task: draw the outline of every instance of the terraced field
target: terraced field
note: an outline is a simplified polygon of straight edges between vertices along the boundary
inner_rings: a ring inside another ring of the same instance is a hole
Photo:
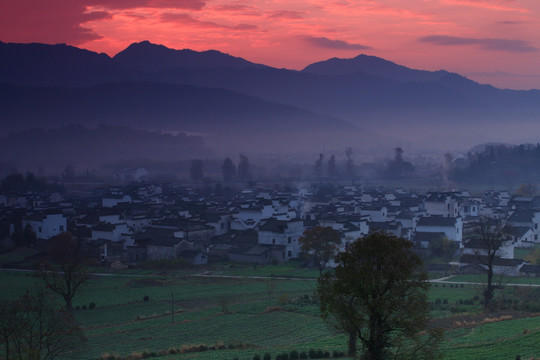
[[[156,275],[141,275],[127,273],[94,277],[74,300],[75,315],[84,328],[88,340],[87,345],[79,359],[99,359],[103,354],[131,355],[135,358],[178,359],[230,359],[251,360],[256,355],[271,354],[273,360],[277,354],[294,350],[307,353],[310,349],[345,352],[347,339],[326,326],[320,317],[317,303],[313,296],[317,281],[305,272],[303,277],[288,272],[282,267],[255,269],[234,269],[220,273],[207,273],[205,277],[196,277],[179,272],[163,273]],[[434,325],[446,328],[443,351],[447,359],[514,359],[519,354],[523,360],[540,356],[540,316],[509,309],[496,314],[484,314],[478,299],[482,291],[481,285],[438,283],[431,286],[430,297],[433,307]],[[0,279],[3,299],[14,298],[38,284],[37,279],[29,274],[17,272],[1,272]],[[176,349],[187,348],[201,345],[200,351],[181,354],[170,354]],[[513,286],[505,290],[505,296],[512,297]],[[90,303],[96,304],[93,310],[87,309]]]

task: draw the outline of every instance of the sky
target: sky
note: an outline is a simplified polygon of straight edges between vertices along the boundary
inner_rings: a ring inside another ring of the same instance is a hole
[[[349,58],[362,54],[374,55],[415,69],[436,70],[443,69],[461,74],[481,83],[488,83],[501,88],[523,89],[540,88],[540,0],[242,0],[236,1],[208,0],[0,0],[0,41],[21,43],[38,42],[51,44],[64,43],[113,56],[134,42],[146,40],[175,49],[187,48],[199,51],[214,49],[255,62],[280,68],[301,69],[313,62],[325,60],[333,57]]]

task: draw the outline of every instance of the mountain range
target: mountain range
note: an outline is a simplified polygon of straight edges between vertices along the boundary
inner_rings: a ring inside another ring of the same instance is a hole
[[[159,130],[203,134],[206,143],[218,152],[282,152],[293,151],[320,152],[322,148],[341,149],[347,146],[359,147],[392,146],[399,142],[415,143],[422,139],[422,146],[467,146],[472,144],[458,144],[459,138],[511,141],[524,135],[523,129],[534,129],[540,115],[540,91],[505,90],[477,83],[458,74],[443,71],[428,71],[411,69],[374,56],[360,55],[350,59],[334,58],[309,65],[301,71],[272,68],[213,50],[200,52],[187,49],[176,50],[144,41],[131,45],[113,57],[66,45],[0,43],[0,122],[4,133],[39,127],[45,128],[58,127],[74,123],[89,126],[101,124],[126,126],[145,131]]]

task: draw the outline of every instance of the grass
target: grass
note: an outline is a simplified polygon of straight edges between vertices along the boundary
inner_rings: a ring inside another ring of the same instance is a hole
[[[499,284],[523,284],[540,285],[540,278],[514,277],[504,276],[500,276],[494,275],[493,279],[494,283]],[[452,282],[458,282],[481,283],[485,283],[487,278],[486,275],[479,274],[477,275],[469,274],[471,275],[459,275],[453,276],[447,281]]]
[[[173,272],[136,274],[123,272],[117,275],[94,277],[73,300],[79,308],[94,301],[96,308],[92,310],[75,310],[74,314],[83,327],[89,342],[81,359],[97,359],[105,353],[116,353],[121,355],[140,354],[144,351],[158,353],[174,347],[203,344],[208,347],[221,342],[227,349],[181,354],[169,354],[158,359],[230,359],[251,360],[255,354],[271,353],[273,360],[277,354],[293,350],[304,351],[315,349],[346,351],[346,337],[337,334],[321,320],[317,303],[312,296],[316,288],[315,276],[293,264],[252,268],[254,266],[230,266],[221,273],[240,277],[195,277]],[[478,301],[466,306],[463,301],[481,297],[482,286],[470,284],[461,285],[433,283],[428,298],[433,304],[432,316],[441,319],[449,329],[442,349],[448,359],[468,358],[481,359],[514,359],[518,353],[524,359],[534,356],[539,357],[536,340],[540,335],[540,317],[507,320],[495,323],[476,322],[475,326],[456,328],[452,325],[459,319],[477,317],[482,308]],[[3,299],[13,299],[39,284],[37,278],[23,272],[0,272],[0,281]],[[525,295],[519,289],[509,286],[499,293],[508,298]],[[171,313],[171,294],[174,293],[174,323]],[[148,301],[142,300],[146,294]]]

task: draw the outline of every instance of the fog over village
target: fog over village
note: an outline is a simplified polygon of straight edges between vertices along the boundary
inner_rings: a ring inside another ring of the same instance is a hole
[[[275,1],[231,2],[216,0],[139,0],[132,3],[114,0],[53,1],[47,6],[35,0],[6,0],[0,7],[0,359],[169,360],[191,359],[282,360],[313,359],[540,359],[540,44],[537,39],[540,5],[520,1],[412,1],[406,5],[394,0],[346,1],[331,4],[304,0],[288,4]]]

